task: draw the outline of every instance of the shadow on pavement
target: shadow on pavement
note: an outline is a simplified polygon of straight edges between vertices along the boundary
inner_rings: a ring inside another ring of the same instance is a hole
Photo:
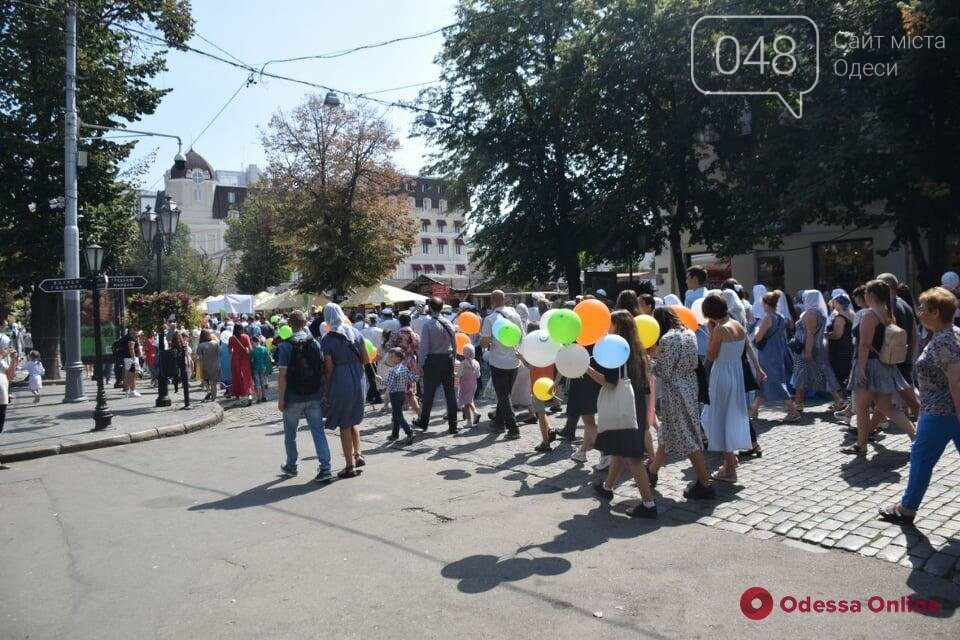
[[[554,557],[528,558],[514,557],[502,560],[492,555],[473,555],[445,565],[440,572],[444,578],[459,580],[457,587],[460,592],[470,594],[484,593],[495,588],[504,582],[511,582],[523,580],[531,576],[557,576],[571,569],[571,563],[566,559]]]
[[[286,478],[279,477],[273,480],[251,488],[238,494],[210,502],[189,507],[188,511],[203,511],[211,509],[222,510],[230,510],[269,505],[293,497],[319,490],[329,485],[310,482],[300,482],[296,484],[287,484],[277,487],[279,483],[284,482]]]

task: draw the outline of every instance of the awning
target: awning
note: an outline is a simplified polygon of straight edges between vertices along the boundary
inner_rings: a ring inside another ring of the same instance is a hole
[[[455,240],[455,244],[460,245],[464,245],[464,240],[461,238],[456,238]]]
[[[374,306],[407,302],[426,301],[426,297],[403,289],[383,284],[375,284],[355,292],[340,304],[343,308]]]
[[[421,219],[421,223],[426,225],[430,225],[431,224],[431,220],[429,219]]]
[[[323,296],[318,294],[303,294],[290,290],[284,292],[280,293],[269,300],[261,307],[257,310],[269,311],[295,309],[308,310],[312,307],[321,307],[330,301]]]
[[[254,296],[249,295],[231,294],[227,294],[210,300],[208,298],[205,304],[207,313],[216,313],[221,312],[239,314],[254,314]]]
[[[436,264],[435,267],[436,271],[441,272],[445,271],[445,265],[441,264]]]
[[[444,238],[439,238],[438,240],[438,244],[440,244],[444,245],[448,244],[448,240]]]
[[[423,238],[422,237],[421,242],[426,244],[430,244],[432,243],[432,239],[428,238]]]

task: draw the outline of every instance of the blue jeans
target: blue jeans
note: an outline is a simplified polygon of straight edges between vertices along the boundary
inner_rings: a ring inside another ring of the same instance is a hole
[[[255,388],[263,390],[266,381],[267,375],[264,371],[253,371],[252,375],[254,386]]]
[[[392,437],[398,437],[401,428],[407,436],[411,435],[412,431],[403,413],[403,407],[406,401],[406,392],[390,392],[389,396],[392,413]]]
[[[921,414],[917,428],[916,437],[912,445],[910,459],[909,479],[901,502],[902,506],[914,511],[918,509],[929,484],[933,469],[951,439],[960,453],[960,422],[956,416],[942,416]]]
[[[329,470],[331,466],[331,455],[323,429],[323,417],[320,399],[304,402],[288,403],[283,413],[284,441],[286,453],[286,465],[291,468],[296,469],[298,457],[298,452],[296,444],[296,436],[300,418],[305,417],[313,439],[317,456],[319,462],[320,470]]]

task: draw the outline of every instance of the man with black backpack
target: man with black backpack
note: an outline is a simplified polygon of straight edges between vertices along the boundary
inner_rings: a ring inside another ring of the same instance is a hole
[[[284,439],[286,461],[281,467],[282,476],[292,477],[297,475],[298,450],[296,444],[296,436],[300,418],[305,417],[313,439],[320,467],[314,481],[320,483],[332,480],[331,467],[331,455],[323,429],[322,399],[323,395],[323,357],[318,341],[305,330],[306,318],[302,311],[291,312],[288,323],[295,334],[289,339],[282,342],[278,349],[279,372],[278,389],[278,407],[283,415]]]

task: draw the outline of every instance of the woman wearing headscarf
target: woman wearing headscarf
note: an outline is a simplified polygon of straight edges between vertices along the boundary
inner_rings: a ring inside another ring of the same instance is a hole
[[[756,418],[759,410],[765,401],[770,400],[784,403],[788,411],[784,422],[797,422],[801,418],[786,386],[793,369],[793,361],[787,346],[786,329],[788,322],[777,309],[782,292],[774,291],[764,294],[762,301],[764,311],[756,328],[754,339],[758,353],[758,359],[767,377],[760,385],[755,401],[751,408],[751,418]]]
[[[841,411],[845,405],[843,396],[840,392],[840,386],[830,366],[825,341],[825,335],[828,313],[822,293],[818,289],[804,290],[803,299],[804,310],[797,322],[796,329],[797,340],[803,345],[803,350],[796,359],[792,383],[795,389],[794,403],[802,414],[804,394],[808,390],[830,392],[834,399],[833,411]]]
[[[666,295],[663,299],[663,304],[666,306],[683,306],[680,298],[676,295],[671,293]]]
[[[764,284],[757,284],[753,286],[752,295],[753,301],[751,306],[751,310],[753,318],[749,331],[752,335],[765,316],[766,312],[763,302],[763,298],[768,292]]]
[[[528,325],[530,321],[530,316],[529,309],[526,304],[522,302],[516,305],[515,309],[521,321],[521,325],[522,335],[526,335]]]
[[[828,359],[831,367],[841,387],[846,388],[852,366],[853,350],[852,328],[854,321],[854,316],[851,310],[852,302],[844,289],[837,289],[832,292],[831,303],[833,310],[828,321],[826,332],[828,343]]]
[[[347,318],[340,306],[329,302],[323,309],[323,316],[327,331],[321,341],[321,349],[323,353],[325,366],[324,387],[324,405],[326,409],[326,429],[339,429],[342,448],[346,463],[346,467],[337,474],[339,478],[354,478],[361,472],[356,469],[366,464],[361,452],[358,424],[362,422],[364,408],[363,369],[369,362],[362,335],[347,323]]]

